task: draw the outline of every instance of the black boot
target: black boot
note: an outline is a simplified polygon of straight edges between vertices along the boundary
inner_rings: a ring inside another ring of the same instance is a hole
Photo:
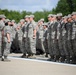
[[[59,61],[60,56],[58,54],[56,57],[56,62],[60,62]]]
[[[59,61],[60,62],[64,63],[65,59],[65,56],[60,56]]]
[[[75,58],[76,60],[75,56],[72,56],[71,59],[70,63],[72,64],[76,64]]]
[[[70,63],[70,56],[66,56],[66,60],[65,61],[66,63]]]

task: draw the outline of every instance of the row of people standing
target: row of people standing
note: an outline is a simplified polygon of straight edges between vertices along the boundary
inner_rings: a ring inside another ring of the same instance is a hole
[[[7,17],[4,15],[0,15],[0,20],[1,18],[0,22],[1,32],[1,40],[0,44],[1,42],[0,49],[1,47],[0,52],[0,59],[3,61],[9,61],[7,58],[7,57],[10,52],[10,49],[11,47],[14,48],[14,46],[18,47],[18,45],[19,45],[21,52],[22,50],[23,56],[26,56],[26,52],[28,55],[28,57],[34,56],[36,53],[36,24],[34,20],[34,16],[32,15],[29,16],[29,18],[26,14],[25,19],[26,20],[23,19],[22,18],[18,24],[16,24],[12,21],[8,20],[10,19],[4,19]]]
[[[75,63],[76,61],[76,12],[74,12],[70,15],[62,17],[62,14],[60,13],[56,14],[58,15],[50,14],[48,16],[48,21],[49,21],[48,23],[44,23],[44,19],[40,19],[37,23],[34,21],[34,15],[26,15],[24,19],[21,19],[19,23],[17,24],[14,23],[14,21],[11,21],[8,19],[5,20],[5,24],[4,21],[5,17],[6,18],[4,15],[0,15],[0,20],[1,36],[1,41],[0,39],[1,43],[0,48],[2,48],[0,52],[0,58],[1,56],[2,60],[6,60],[7,57],[10,51],[10,48],[12,44],[12,48],[17,47],[19,46],[21,51],[22,51],[23,55],[21,56],[24,57],[35,58],[35,54],[40,51],[42,51],[43,54],[47,54],[44,56],[48,57],[48,53],[50,55],[50,59],[49,60],[53,61],[64,62],[71,63],[69,62]]]
[[[62,13],[58,13],[57,15],[49,14],[48,17],[49,22],[47,23],[46,34],[44,34],[44,28],[43,30],[44,25],[45,24],[46,25],[44,22],[42,19],[38,22],[38,26],[39,24],[38,28],[39,30],[37,32],[37,48],[41,49],[45,54],[46,52],[46,56],[48,56],[49,53],[50,55],[50,59],[48,60],[60,62],[72,63],[76,63],[76,12],[72,12],[74,13],[70,14],[67,16],[62,17]],[[44,24],[42,24],[43,22]]]

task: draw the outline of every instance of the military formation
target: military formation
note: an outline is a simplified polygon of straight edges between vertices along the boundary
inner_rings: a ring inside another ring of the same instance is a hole
[[[47,16],[48,22],[45,22],[43,18],[42,18],[37,22],[34,21],[34,15],[25,15],[24,19],[21,19],[18,24],[17,22],[16,24],[15,20],[12,20],[6,19],[6,16],[2,14],[0,16],[0,57],[1,61],[11,61],[7,58],[9,53],[13,51],[17,51],[19,48],[20,50],[21,51],[23,55],[20,57],[25,58],[36,58],[36,55],[43,55],[43,56],[48,58],[49,61],[57,62],[68,63],[76,64],[76,12],[73,12],[73,13],[66,16],[63,16],[62,13],[52,14],[50,14]],[[50,55],[50,59],[49,57]]]

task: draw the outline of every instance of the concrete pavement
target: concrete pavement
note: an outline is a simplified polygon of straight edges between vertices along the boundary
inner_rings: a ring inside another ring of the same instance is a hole
[[[20,54],[10,54],[9,57],[10,55],[9,60],[10,58],[11,62],[4,62],[0,61],[0,75],[76,75],[76,65],[72,65],[64,64],[53,62],[46,61],[33,59],[30,59],[18,58],[22,55]]]

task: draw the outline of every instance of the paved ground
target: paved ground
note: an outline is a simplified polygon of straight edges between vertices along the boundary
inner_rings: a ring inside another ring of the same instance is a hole
[[[59,63],[51,62],[42,60],[30,59],[18,58],[22,55],[20,54],[10,54],[9,60],[10,58],[11,62],[4,62],[0,61],[0,75],[76,75],[76,65],[63,64]]]

